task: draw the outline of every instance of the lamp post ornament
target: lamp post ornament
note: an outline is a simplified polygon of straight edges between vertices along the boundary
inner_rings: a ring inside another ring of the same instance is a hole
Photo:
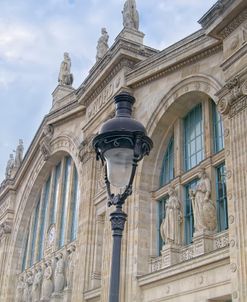
[[[108,206],[115,206],[115,210],[110,215],[113,240],[113,244],[110,287],[109,302],[119,302],[120,260],[121,252],[121,240],[127,215],[122,209],[124,203],[128,196],[132,195],[132,186],[138,162],[146,155],[148,155],[153,146],[152,140],[146,135],[146,131],[143,125],[131,117],[132,107],[136,99],[127,92],[123,92],[114,97],[116,109],[116,113],[115,117],[107,121],[103,124],[99,133],[93,140],[93,146],[95,150],[97,160],[101,160],[105,168],[105,180],[108,197]],[[111,191],[111,185],[119,189],[119,193],[114,195]]]

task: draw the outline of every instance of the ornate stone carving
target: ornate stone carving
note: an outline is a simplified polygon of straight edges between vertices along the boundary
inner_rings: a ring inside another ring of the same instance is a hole
[[[9,157],[9,159],[7,163],[5,174],[5,178],[8,179],[12,178],[14,166],[14,158],[13,154],[10,154]]]
[[[0,240],[2,239],[5,234],[7,234],[11,233],[11,227],[10,223],[6,222],[3,222],[0,226]]]
[[[24,276],[20,276],[17,284],[16,293],[16,297],[15,301],[18,302],[24,302],[23,298],[25,297],[23,297],[25,285],[24,278]]]
[[[70,72],[71,68],[71,61],[68,53],[66,51],[64,54],[64,59],[61,64],[60,66],[60,70],[58,78],[58,81],[60,85],[66,85],[71,86],[73,82],[73,74]]]
[[[165,244],[171,244],[180,245],[181,243],[181,226],[182,220],[181,205],[176,193],[174,187],[170,186],[168,191],[169,197],[168,201],[166,203],[166,215],[161,224],[160,229],[161,236]]]
[[[94,149],[93,149],[92,145],[92,141],[95,135],[91,135],[88,137],[80,144],[79,149],[79,158],[80,160],[83,164],[88,161],[91,157],[95,155]]]
[[[230,109],[230,104],[229,99],[228,97],[225,97],[221,98],[218,102],[217,107],[218,111],[222,114],[226,114],[228,113]]]
[[[61,253],[59,253],[56,257],[57,260],[56,264],[54,280],[54,292],[57,293],[61,292],[64,288],[65,284],[65,262],[63,258],[63,254]]]
[[[123,12],[122,10],[123,18],[123,25],[124,27],[136,30],[140,29],[139,28],[139,16],[138,12],[136,8],[136,4],[135,0],[127,0],[124,5]]]
[[[49,301],[50,298],[53,291],[53,282],[52,280],[53,276],[53,272],[51,264],[51,260],[48,260],[45,264],[44,276],[42,284],[42,288],[41,301]]]
[[[96,61],[97,61],[103,58],[104,54],[105,55],[109,48],[108,43],[109,36],[106,30],[106,28],[102,28],[101,31],[101,36],[98,41],[97,48]]]
[[[40,150],[42,154],[44,161],[47,161],[49,158],[51,154],[51,141],[54,133],[54,129],[52,125],[46,125],[44,128],[43,132],[44,136],[40,143]]]
[[[23,151],[24,153],[23,140],[21,139],[19,139],[19,144],[17,146],[15,153],[15,158],[14,167],[16,171],[20,166],[23,159]]]
[[[199,180],[194,191],[190,189],[190,196],[192,203],[193,210],[194,216],[194,222],[195,232],[194,236],[197,234],[203,233],[208,231],[210,232],[215,231],[216,227],[216,209],[214,204],[210,198],[211,194],[211,185],[210,180],[206,173],[204,168],[202,166],[199,172]]]
[[[23,301],[27,302],[31,302],[32,300],[31,292],[32,288],[33,280],[33,275],[31,271],[28,271],[25,280],[23,295]]]
[[[40,301],[41,289],[43,275],[42,268],[40,265],[35,271],[35,273],[32,288],[32,302],[38,302]]]
[[[71,289],[73,284],[73,280],[75,265],[75,249],[76,249],[75,245],[72,245],[68,248],[67,253],[68,253],[67,260],[67,274],[66,272],[67,278],[67,286],[70,290]]]
[[[52,247],[53,243],[54,244],[56,232],[55,224],[54,224],[50,225],[50,226],[48,230],[47,235],[46,247],[48,248]]]

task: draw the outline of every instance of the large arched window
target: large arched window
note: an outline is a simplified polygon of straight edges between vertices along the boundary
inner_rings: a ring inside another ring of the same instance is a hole
[[[36,205],[30,219],[28,235],[26,241],[26,246],[23,258],[23,262],[22,269],[28,268],[43,258],[45,254],[52,252],[62,247],[66,244],[76,239],[78,220],[79,194],[78,183],[78,174],[75,165],[70,156],[65,156],[52,170],[48,176],[36,198]]]
[[[181,212],[183,216],[181,238],[184,245],[191,244],[193,240],[194,228],[194,216],[191,198],[189,193],[190,189],[194,189],[199,179],[200,164],[203,163],[211,183],[211,199],[214,203],[216,207],[217,223],[217,231],[220,232],[228,228],[227,198],[225,176],[224,154],[223,150],[224,148],[223,125],[221,117],[217,110],[215,103],[205,95],[201,94],[191,94],[192,100],[186,103],[189,99],[189,95],[177,105],[179,114],[173,120],[173,126],[174,134],[168,142],[161,167],[160,182],[161,187],[157,191],[158,212],[157,219],[157,229],[158,233],[157,240],[157,245],[160,251],[163,244],[159,232],[160,225],[165,216],[165,205],[169,198],[168,193],[169,182],[174,179],[171,185],[174,185],[181,204]],[[174,148],[174,140],[176,143],[176,148]],[[177,112],[174,108],[171,112]]]

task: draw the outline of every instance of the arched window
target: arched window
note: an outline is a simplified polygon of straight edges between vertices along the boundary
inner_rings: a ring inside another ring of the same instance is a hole
[[[66,156],[54,167],[48,176],[37,196],[36,205],[30,218],[29,229],[27,238],[25,251],[23,257],[22,270],[31,266],[36,262],[40,261],[44,256],[44,252],[48,253],[56,250],[68,243],[76,239],[78,219],[79,196],[78,179],[78,174],[75,165],[70,156]]]
[[[176,193],[182,206],[183,216],[181,227],[182,241],[184,245],[193,243],[193,236],[195,231],[192,201],[190,194],[190,189],[195,190],[200,174],[200,163],[204,166],[206,175],[210,182],[210,199],[214,204],[216,208],[217,224],[217,231],[220,232],[228,228],[227,198],[226,189],[224,157],[224,153],[220,152],[224,147],[223,123],[220,115],[217,111],[215,103],[205,95],[199,94],[195,95],[191,94],[197,104],[191,107],[192,101],[187,105],[191,108],[187,113],[185,103],[179,104],[178,109],[179,115],[173,119],[174,134],[169,140],[161,167],[160,182],[160,186],[157,192],[158,213],[157,218],[157,245],[160,253],[163,243],[160,236],[159,229],[163,219],[165,218],[165,204],[167,200],[169,183],[173,178]],[[201,103],[197,103],[199,97],[203,97]],[[176,141],[176,149],[174,153],[174,141]],[[184,116],[181,112],[182,105],[184,109]],[[187,94],[185,101],[189,99]],[[172,112],[176,112],[175,108]]]
[[[162,186],[167,183],[174,178],[174,140],[173,136],[172,136],[169,141],[164,157],[162,165],[161,173],[160,178],[160,185]]]
[[[188,113],[184,119],[184,167],[186,171],[191,169],[202,161],[204,157],[203,142],[203,128],[202,109],[202,105],[198,104]]]

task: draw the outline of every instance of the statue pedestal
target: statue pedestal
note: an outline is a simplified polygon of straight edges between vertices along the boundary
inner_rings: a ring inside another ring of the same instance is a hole
[[[164,245],[161,252],[162,258],[162,268],[168,267],[178,263],[179,262],[180,248],[179,246],[171,244],[167,244],[165,245]]]
[[[63,293],[53,293],[50,300],[52,302],[60,302],[64,299],[62,299],[63,297]]]
[[[140,44],[143,44],[143,40],[145,35],[141,32],[130,28],[125,27],[119,34],[116,38],[115,40],[118,40],[120,38],[124,38],[124,39],[133,41]]]
[[[66,287],[63,292],[63,302],[69,302],[71,301],[72,291],[71,289]]]
[[[52,107],[51,111],[52,110],[58,109],[61,105],[65,105],[63,101],[64,98],[75,91],[75,90],[72,86],[66,85],[61,85],[59,84],[53,92],[52,94],[53,100]],[[70,99],[66,101],[71,101]]]
[[[213,232],[203,231],[204,232],[200,232],[194,233],[193,237],[194,253],[194,257],[196,257],[200,255],[202,255],[213,250]]]

